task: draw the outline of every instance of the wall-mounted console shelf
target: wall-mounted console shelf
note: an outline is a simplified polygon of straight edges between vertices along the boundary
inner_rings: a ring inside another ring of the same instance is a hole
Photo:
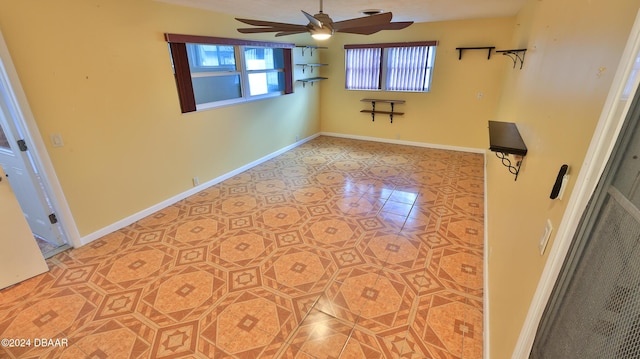
[[[514,181],[517,179],[522,161],[527,152],[527,148],[519,132],[515,123],[491,121],[489,121],[490,150],[496,153],[496,155],[515,177]],[[514,155],[515,164],[511,162],[509,155]]]
[[[295,47],[301,48],[302,57],[303,55],[304,57],[305,50],[309,50],[311,56],[313,55],[313,51],[315,50],[322,49],[327,49],[327,47],[316,46],[306,45],[298,45]]]
[[[301,52],[303,57],[305,54],[305,50],[309,50],[312,57],[314,50],[323,49],[327,49],[327,47],[316,46],[306,45],[298,45],[295,47],[301,48]],[[313,83],[324,80],[327,80],[327,78],[318,76],[316,77],[307,78],[296,80],[303,84],[303,89],[309,82],[313,87]],[[310,68],[310,73],[313,73],[313,70],[315,67],[328,66],[328,64],[316,63],[300,63],[295,66],[302,66],[302,72],[305,73],[306,67]]]
[[[296,81],[303,83],[303,88],[305,87],[307,83],[311,83],[312,86],[315,82],[316,82],[329,79],[325,77],[314,77],[312,78],[300,79]]]
[[[396,112],[394,108],[394,104],[404,104],[406,100],[400,100],[378,99],[372,99],[366,98],[361,100],[361,102],[370,102],[372,106],[372,110],[361,110],[360,113],[370,113],[373,121],[375,121],[375,114],[385,114],[389,115],[391,124],[393,120],[394,115],[404,115],[404,112]],[[391,111],[386,111],[376,110],[376,103],[386,103],[390,104]]]
[[[459,47],[455,49],[458,50],[459,54],[459,60],[461,60],[462,56],[464,50],[487,50],[488,52],[487,60],[488,58],[488,61],[491,57],[491,52],[496,48],[492,46],[490,47]]]
[[[328,66],[328,64],[314,63],[308,63],[306,64],[296,64],[296,66],[301,66],[302,68],[302,72],[305,73],[305,69],[308,67],[310,68],[310,72],[313,73],[313,69],[316,67]]]
[[[501,53],[506,56],[507,56],[512,59],[513,63],[514,63],[513,68],[515,68],[517,63],[520,62],[520,69],[522,69],[524,61],[525,55],[527,49],[513,49],[509,50],[496,50],[497,53]]]

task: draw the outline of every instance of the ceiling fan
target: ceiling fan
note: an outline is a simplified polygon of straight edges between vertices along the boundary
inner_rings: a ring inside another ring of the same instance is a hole
[[[239,22],[258,27],[248,28],[238,28],[237,30],[242,33],[255,33],[276,32],[275,36],[283,36],[309,32],[315,40],[324,40],[329,38],[336,32],[340,32],[367,35],[373,34],[382,30],[396,30],[403,29],[413,24],[413,21],[403,22],[391,22],[392,16],[391,12],[373,14],[368,16],[335,22],[328,15],[323,12],[323,0],[320,0],[320,9],[319,13],[312,15],[304,11],[301,11],[310,22],[306,25],[292,24],[259,20],[236,18]]]

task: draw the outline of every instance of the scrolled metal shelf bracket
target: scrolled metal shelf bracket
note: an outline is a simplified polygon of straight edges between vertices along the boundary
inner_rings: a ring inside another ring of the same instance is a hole
[[[512,163],[510,157],[509,159],[509,154],[501,152],[495,152],[496,156],[500,159],[503,165],[508,168],[509,172],[516,176],[515,177],[514,181],[516,181],[517,180],[521,165],[523,157],[521,156],[514,156],[515,164],[515,165]]]
[[[524,157],[527,153],[527,149],[515,123],[493,121],[489,121],[490,150],[496,153],[496,156],[501,160],[503,165],[509,169],[509,172],[515,175],[515,180],[517,180]]]
[[[520,69],[524,68],[523,67],[524,60],[527,49],[516,49],[512,50],[496,50],[496,53],[501,53],[504,55],[509,57],[513,62],[513,67],[514,69],[519,61],[520,63]]]

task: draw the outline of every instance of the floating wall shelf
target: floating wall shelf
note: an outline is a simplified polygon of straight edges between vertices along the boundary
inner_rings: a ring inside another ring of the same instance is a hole
[[[385,114],[389,115],[391,124],[393,121],[393,115],[404,115],[404,112],[394,112],[394,104],[403,104],[406,102],[403,100],[375,99],[364,98],[366,99],[361,99],[361,102],[370,102],[372,106],[372,110],[361,110],[360,113],[370,113],[373,121],[375,121],[375,114]],[[376,110],[376,103],[386,103],[390,104],[391,111],[386,111]]]
[[[327,47],[316,46],[306,45],[298,45],[295,47],[301,48],[302,56],[304,56],[305,50],[309,50],[311,56],[313,55],[313,51],[319,49],[327,49]]]
[[[316,82],[329,79],[325,77],[314,77],[312,78],[300,79],[296,81],[303,83],[303,89],[307,83],[311,83],[312,86],[315,82]]]
[[[310,68],[310,72],[313,73],[313,69],[316,67],[328,66],[328,64],[312,63],[308,63],[306,64],[296,64],[296,66],[301,66],[302,68],[303,73],[305,73],[305,69],[308,67]]]
[[[491,52],[496,48],[492,46],[490,47],[459,47],[455,49],[458,50],[459,54],[459,60],[463,59],[462,58],[462,55],[464,50],[487,50],[488,52],[487,60],[488,58],[488,61],[491,57]]]
[[[315,67],[328,66],[328,64],[316,63],[300,63],[295,66],[302,66],[302,72],[305,73],[306,68],[309,67],[310,69],[310,73],[313,73],[313,70]],[[309,82],[313,87],[313,83],[324,80],[327,80],[327,77],[314,77],[296,80],[303,84],[303,89]],[[322,49],[327,49],[327,47],[314,46],[308,45],[298,45],[295,47],[301,48],[302,55],[303,57],[305,53],[305,49],[310,50],[310,55],[313,55],[313,50]]]
[[[520,62],[520,69],[522,69],[524,61],[525,55],[527,49],[514,49],[510,50],[496,50],[497,53],[501,53],[506,56],[510,57],[514,63],[513,68],[515,68],[517,63]]]
[[[496,153],[496,156],[501,160],[503,165],[509,169],[510,173],[515,175],[515,181],[517,179],[522,161],[527,152],[527,148],[519,132],[515,123],[491,121],[489,121],[490,150]],[[515,163],[512,163],[508,155],[513,155],[515,158]]]

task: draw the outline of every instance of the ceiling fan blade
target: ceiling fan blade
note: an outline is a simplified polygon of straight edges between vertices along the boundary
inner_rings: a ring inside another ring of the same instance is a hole
[[[352,28],[348,28],[336,30],[343,33],[348,33],[366,35],[370,35],[378,32],[384,30],[397,30],[404,29],[414,23],[410,21],[411,22],[394,22],[386,24],[379,25],[373,26],[368,26]]]
[[[357,18],[335,22],[333,24],[333,28],[337,31],[342,31],[342,29],[351,29],[359,27],[366,27],[385,24],[391,23],[392,15],[391,11],[386,13],[376,14],[374,15]]]
[[[284,27],[267,27],[245,28],[238,28],[237,31],[241,33],[249,34],[254,33],[277,32],[305,32],[309,30],[305,27],[299,24],[300,28]]]
[[[407,21],[405,22],[392,22],[381,27],[382,30],[400,30],[405,28],[413,24],[415,22],[411,21]]]
[[[304,30],[302,31],[282,31],[275,34],[276,37],[278,37],[297,34],[308,32],[308,30]]]
[[[302,12],[309,21],[312,24],[316,27],[318,28],[322,28],[323,27],[323,23],[312,15],[306,12],[301,10]]]
[[[294,24],[275,22],[267,21],[250,19],[236,18],[236,20],[246,24],[255,26],[276,27],[291,27],[296,28],[300,26],[305,26],[303,25]]]
[[[382,30],[381,28],[377,27],[357,27],[359,28],[345,29],[344,29],[338,31],[342,33],[347,33],[363,35],[370,35],[378,32]]]

